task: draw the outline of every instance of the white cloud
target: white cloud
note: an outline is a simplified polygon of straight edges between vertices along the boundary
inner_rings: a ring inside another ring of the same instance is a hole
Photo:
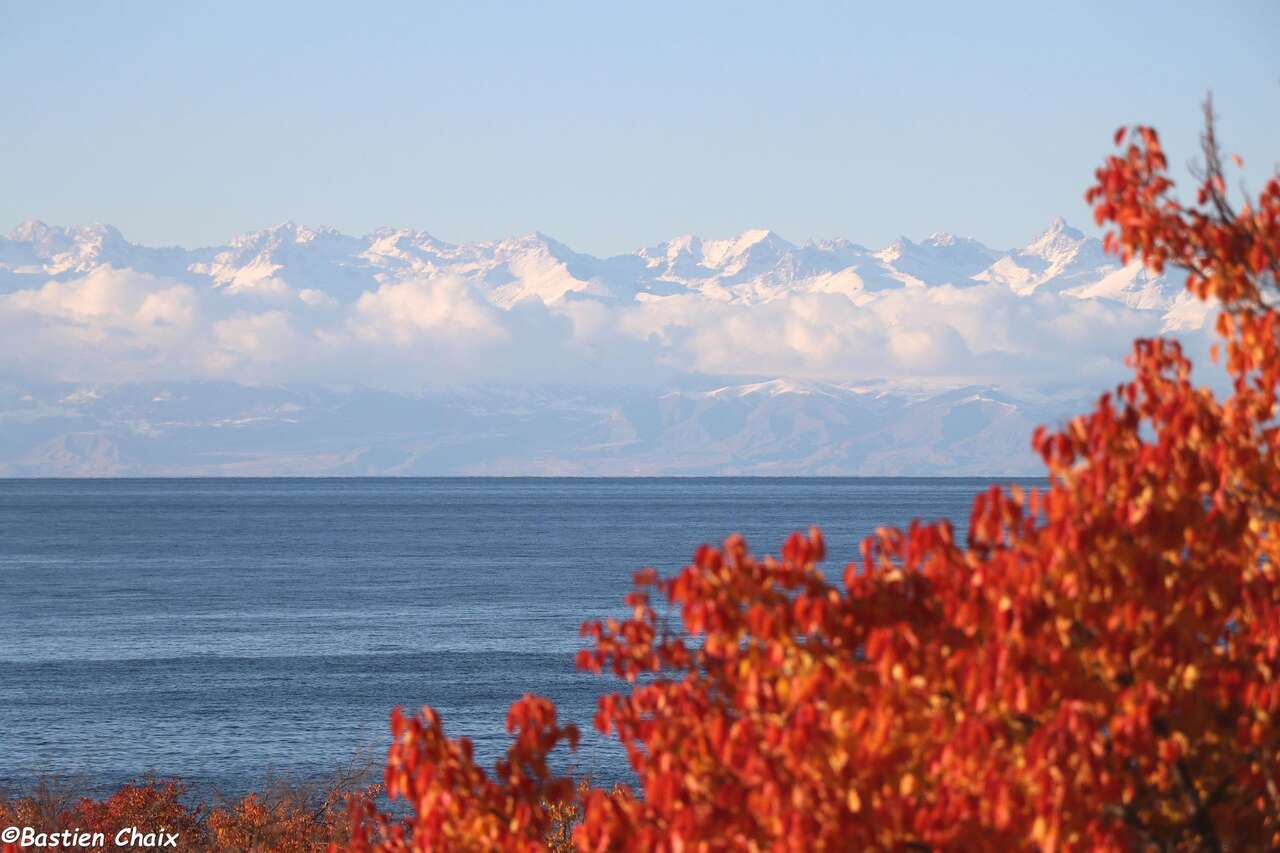
[[[665,357],[678,359],[703,372],[730,374],[778,375],[835,380],[867,378],[930,378],[960,382],[1109,381],[1119,374],[1133,337],[1158,333],[1161,321],[1159,312],[1133,310],[1117,302],[1089,301],[1056,294],[1017,296],[998,284],[965,288],[946,286],[885,291],[857,304],[840,294],[804,294],[787,296],[752,306],[707,300],[685,295],[651,299],[624,310],[618,326],[625,334],[659,341]]]
[[[269,287],[239,294],[150,275],[101,267],[84,276],[0,296],[0,329],[10,372],[73,381],[216,378],[255,382],[313,381],[400,388],[486,380],[598,383],[662,382],[674,372],[845,380],[889,378],[995,382],[1076,382],[1093,386],[1119,375],[1132,338],[1159,333],[1163,314],[1106,300],[1083,300],[1060,294],[1015,295],[1002,285],[920,287],[856,294],[858,302],[839,292],[794,293],[753,305],[713,300],[694,293],[616,301],[580,296],[548,305],[525,299],[506,309],[492,304],[477,284],[452,276],[389,282],[344,303],[319,290]]]
[[[82,378],[125,380],[154,376],[158,373],[191,371],[190,347],[202,334],[200,298],[194,287],[147,275],[101,267],[76,280],[47,283],[36,289],[22,290],[0,297],[0,333],[6,341],[5,351],[11,372],[76,381]]]
[[[362,294],[356,303],[352,322],[357,334],[365,338],[380,341],[388,338],[403,345],[409,345],[426,334],[436,338],[475,342],[489,341],[506,336],[499,310],[478,297],[465,281],[455,277],[444,277],[427,280],[413,280],[381,286],[375,291]]]
[[[215,323],[213,327],[213,337],[218,350],[232,358],[249,364],[268,365],[276,363],[286,363],[299,355],[304,341],[288,314],[278,309],[257,313],[240,313]]]
[[[339,303],[332,297],[320,290],[310,288],[306,288],[298,291],[297,297],[305,304],[314,308],[331,308],[336,307]]]
[[[195,292],[191,287],[144,274],[99,267],[81,278],[65,282],[50,281],[39,289],[21,290],[4,297],[4,308],[15,313],[30,313],[68,322],[82,324],[87,328],[129,330],[139,325],[150,326],[167,323],[189,324],[193,319]]]

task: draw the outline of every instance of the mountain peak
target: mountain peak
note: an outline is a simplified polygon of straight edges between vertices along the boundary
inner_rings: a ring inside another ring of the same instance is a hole
[[[279,241],[283,236],[291,240],[293,230],[297,227],[295,222],[287,221],[269,227],[243,232],[233,237],[229,242],[229,246],[238,248],[252,246],[265,241]]]
[[[1084,233],[1068,225],[1064,218],[1059,216],[1052,221],[1047,229],[1027,243],[1022,250],[1022,254],[1031,255],[1047,259],[1078,248],[1085,239]]]
[[[758,246],[769,246],[783,249],[794,248],[789,242],[770,229],[757,228],[745,230],[735,237],[724,240],[706,242],[713,243],[726,244],[729,248],[728,255],[738,255],[748,251]]]
[[[1058,216],[1053,219],[1041,236],[1050,235],[1064,235],[1073,239],[1083,239],[1085,235],[1081,231],[1069,225],[1064,217]]]
[[[7,239],[23,242],[34,242],[49,234],[53,229],[46,223],[38,219],[29,219],[22,222],[10,232]]]
[[[741,233],[736,241],[740,244],[744,243],[753,245],[777,236],[771,229],[758,229],[749,229]]]
[[[62,240],[70,243],[111,242],[125,242],[122,233],[112,225],[98,222],[85,226],[52,226],[38,219],[31,219],[20,223],[9,235],[10,240],[33,243],[46,241],[50,239]]]
[[[885,263],[889,263],[902,257],[906,253],[916,246],[910,239],[905,236],[900,236],[873,254]]]
[[[571,249],[551,236],[539,230],[535,230],[518,236],[497,241],[495,245],[501,247],[506,251],[532,251],[544,252],[553,256],[558,256],[562,254],[573,254]]]
[[[796,247],[769,229],[749,229],[734,237],[722,240],[710,240],[702,241],[704,263],[713,267],[722,267],[749,258],[762,258],[771,255],[780,255]]]
[[[329,226],[312,227],[300,224],[291,219],[268,227],[239,234],[230,241],[229,246],[240,248],[264,244],[275,246],[290,244],[304,244],[312,242],[320,238],[339,237],[344,236],[336,229]]]
[[[427,231],[408,228],[394,228],[387,226],[380,226],[371,231],[364,239],[369,243],[371,250],[391,250],[408,246],[444,247],[453,248],[448,244],[443,242]]]

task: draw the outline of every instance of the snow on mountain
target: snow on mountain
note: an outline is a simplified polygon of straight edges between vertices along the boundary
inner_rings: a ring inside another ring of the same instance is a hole
[[[977,241],[938,233],[917,244],[903,238],[876,252],[846,240],[810,242],[800,247],[767,230],[750,230],[732,239],[708,241],[688,235],[639,252],[651,276],[661,280],[679,283],[712,298],[755,305],[794,292],[831,292],[852,296],[912,286],[960,283],[989,266],[1000,255]]]
[[[483,270],[487,298],[496,305],[507,308],[525,299],[533,298],[545,304],[560,302],[574,294],[586,294],[605,299],[621,296],[628,298],[632,295],[624,277],[606,261],[576,252],[539,231],[523,237],[475,245],[472,263],[477,270]]]
[[[833,396],[831,388],[836,387],[826,383],[799,382],[780,378],[760,382],[729,386],[723,386],[706,392],[672,392],[683,396],[694,398],[704,397],[711,399],[746,399],[756,397],[775,397],[784,395],[807,396],[815,395]]]
[[[43,284],[50,280],[64,280],[106,266],[183,279],[188,279],[188,266],[203,257],[205,250],[189,250],[177,247],[161,248],[144,247],[130,242],[113,226],[101,224],[86,226],[52,226],[33,220],[21,224],[5,238],[0,237],[0,292]]]
[[[1094,282],[1064,290],[1064,293],[1083,299],[1110,299],[1139,310],[1169,310],[1179,294],[1184,292],[1185,276],[1181,271],[1173,270],[1164,275],[1156,276],[1140,262],[1135,260],[1122,267],[1106,273],[1102,278]]]
[[[808,265],[797,256],[797,247],[773,232],[756,228],[729,239],[706,241],[689,234],[636,253],[645,264],[643,276],[651,291],[655,283],[666,284],[668,292],[677,292],[670,285],[677,285],[717,300],[754,302],[767,300],[782,290],[788,289],[805,276]],[[818,258],[815,271],[834,272],[834,267]]]
[[[1062,218],[1056,218],[1047,229],[1018,251],[1004,255],[973,277],[978,281],[1004,284],[1021,296],[1038,290],[1060,292],[1085,286],[1100,280],[1119,266],[1116,258],[1104,254],[1100,240],[1086,237],[1082,232],[1069,226]]]
[[[1168,309],[1163,316],[1162,334],[1173,334],[1204,329],[1210,325],[1218,307],[1217,303],[1201,300],[1188,291],[1182,290],[1170,301]]]
[[[972,283],[972,277],[985,270],[1000,257],[1000,253],[985,246],[976,240],[958,237],[939,231],[917,244],[903,237],[874,254],[882,263],[906,284],[931,286],[945,284],[963,285]]]
[[[364,248],[365,241],[344,235],[331,228],[314,229],[288,222],[281,225],[240,235],[205,262],[195,261],[187,267],[191,273],[208,276],[214,285],[232,292],[251,292],[313,281],[330,295],[350,297],[368,288],[371,278],[363,268],[352,264],[353,257]]]
[[[453,245],[422,231],[381,229],[360,238],[291,222],[239,235],[223,246],[195,249],[143,247],[128,241],[112,226],[58,227],[35,221],[24,223],[0,241],[0,290],[34,287],[106,266],[208,285],[227,294],[283,296],[307,291],[348,303],[388,282],[452,275],[469,281],[490,303],[505,310],[528,298],[550,305],[580,296],[615,302],[693,293],[720,302],[753,305],[801,293],[840,294],[861,303],[876,294],[911,287],[1002,285],[1020,295],[1042,292],[1068,293],[1083,299],[1113,299],[1139,310],[1168,310],[1180,289],[1180,282],[1153,277],[1139,267],[1124,267],[1102,252],[1100,242],[1058,220],[1019,250],[1002,254],[973,239],[938,232],[917,243],[904,237],[875,252],[845,239],[795,244],[771,231],[756,228],[726,239],[703,239],[689,234],[630,254],[602,259],[576,251],[541,233],[493,241]]]

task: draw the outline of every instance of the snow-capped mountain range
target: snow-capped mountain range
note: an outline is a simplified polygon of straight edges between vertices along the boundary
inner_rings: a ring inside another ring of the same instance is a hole
[[[1027,446],[1032,426],[1062,417],[1118,376],[1130,341],[1140,335],[1175,333],[1197,346],[1212,310],[1187,295],[1177,274],[1156,275],[1103,253],[1101,242],[1058,220],[1018,249],[996,249],[946,232],[873,249],[844,239],[793,243],[766,229],[717,240],[685,235],[626,255],[597,259],[542,234],[453,245],[422,231],[382,229],[360,237],[287,223],[204,248],[153,248],[132,243],[112,226],[60,227],[27,221],[0,242],[0,474],[367,473],[797,474],[1027,473],[1039,470]]]
[[[237,236],[223,246],[193,249],[144,247],[130,242],[112,225],[61,227],[28,220],[0,241],[0,288],[10,292],[83,275],[104,266],[208,286],[228,294],[277,293],[284,284],[305,300],[321,295],[347,301],[387,283],[447,275],[467,279],[493,305],[506,308],[528,298],[550,305],[582,295],[600,299],[642,300],[688,292],[722,302],[752,305],[799,293],[836,293],[855,301],[885,290],[997,283],[1020,295],[1052,291],[1087,299],[1108,299],[1146,310],[1171,308],[1182,292],[1181,282],[1151,276],[1136,262],[1125,266],[1103,252],[1101,242],[1058,220],[1020,249],[996,250],[973,239],[938,232],[916,243],[904,237],[876,250],[843,239],[795,244],[769,230],[749,230],[729,239],[706,240],[688,234],[627,255],[599,258],[578,252],[540,232],[503,240],[462,244],[448,244],[423,231],[384,228],[358,238],[327,228],[311,228],[290,222]]]

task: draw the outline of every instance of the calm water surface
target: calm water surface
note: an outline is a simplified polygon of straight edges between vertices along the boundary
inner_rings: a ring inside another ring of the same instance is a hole
[[[388,709],[434,704],[452,735],[470,735],[487,764],[506,748],[505,708],[525,691],[555,698],[564,717],[588,730],[598,694],[613,688],[607,679],[574,671],[578,627],[583,619],[619,613],[632,570],[652,565],[669,574],[686,563],[698,545],[741,530],[756,549],[776,552],[786,534],[816,523],[824,528],[836,570],[857,553],[857,542],[880,524],[948,516],[963,528],[972,496],[990,482],[976,479],[749,479],[0,480],[0,788],[26,790],[39,775],[73,776],[100,790],[148,772],[181,776],[200,788],[235,793],[262,785],[268,776],[318,777],[360,755],[382,757]],[[578,768],[606,781],[625,775],[625,758],[612,743],[591,735],[575,759]]]

